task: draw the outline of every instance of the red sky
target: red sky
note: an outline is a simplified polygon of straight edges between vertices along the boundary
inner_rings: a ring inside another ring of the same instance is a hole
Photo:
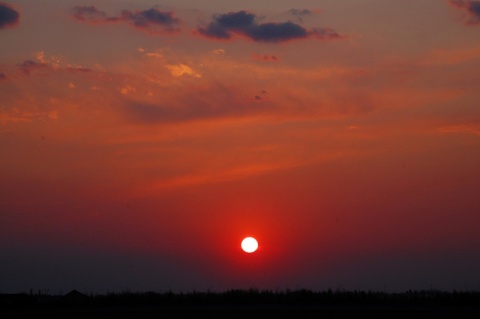
[[[78,289],[87,292],[126,291],[163,291],[220,290],[255,287],[263,289],[367,289],[399,291],[409,289],[478,289],[480,285],[480,169],[480,44],[480,2],[464,0],[284,1],[79,1],[4,1],[0,2],[0,208],[0,293],[45,289],[53,293]],[[248,235],[259,240],[259,250],[253,254],[242,253],[239,242]]]

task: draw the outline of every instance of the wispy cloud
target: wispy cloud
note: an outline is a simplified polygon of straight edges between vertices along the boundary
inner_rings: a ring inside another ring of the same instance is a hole
[[[438,132],[445,134],[469,134],[473,135],[480,136],[480,125],[470,124],[461,124],[457,125],[451,125],[438,128]]]
[[[28,75],[37,71],[44,70],[63,70],[69,72],[78,72],[87,73],[93,70],[77,64],[72,64],[68,63],[66,58],[60,55],[55,55],[47,56],[44,51],[39,51],[34,53],[35,60],[26,60],[22,62],[17,64],[16,67],[24,74]]]
[[[314,11],[313,11],[309,9],[297,9],[293,8],[287,11],[289,12],[286,13],[296,16],[304,16],[314,14]]]
[[[156,8],[153,8],[145,10],[137,10],[133,11],[127,10],[122,10],[120,15],[116,16],[110,16],[104,11],[99,10],[94,6],[75,6],[72,10],[72,17],[79,21],[94,24],[121,23],[127,23],[138,29],[153,32],[158,32],[160,31],[170,33],[179,31],[179,25],[181,21],[177,18],[173,12],[162,11]]]
[[[293,8],[289,10],[284,14],[294,17],[297,21],[302,22],[303,22],[304,18],[317,14],[321,11],[317,9],[313,10],[309,9],[299,9]]]
[[[8,4],[0,3],[0,29],[3,29],[9,27],[14,26],[19,23],[20,18],[20,14],[13,8],[9,5]]]
[[[178,64],[174,65],[167,65],[166,67],[174,77],[180,77],[186,75],[187,75],[198,78],[202,77],[202,75],[194,70],[190,67],[184,64]]]
[[[223,55],[227,52],[223,49],[215,49],[211,51],[212,54],[219,55]]]
[[[77,6],[72,9],[72,16],[76,19],[83,22],[96,23],[118,22],[119,19],[116,17],[108,17],[106,12],[102,11],[98,9],[94,6]]]
[[[35,111],[21,110],[18,108],[14,108],[11,110],[7,110],[0,113],[0,123],[4,125],[10,123],[30,123],[39,120],[59,120],[58,112],[54,111]]]
[[[235,117],[246,117],[250,115],[262,113],[268,111],[259,109],[252,103],[247,103],[241,98],[240,93],[235,93],[235,88],[218,85],[219,86],[207,89],[196,89],[189,87],[190,91],[184,90],[181,95],[176,95],[164,100],[156,100],[149,102],[144,102],[136,100],[125,100],[121,112],[129,121],[140,124],[151,124],[174,123],[198,121]]]
[[[254,53],[252,56],[253,60],[259,61],[272,62],[280,62],[280,59],[275,55],[259,54]]]
[[[35,71],[48,68],[48,66],[46,63],[38,62],[31,60],[25,60],[24,62],[17,64],[18,69],[25,74],[30,74]]]
[[[255,14],[244,11],[238,11],[214,16],[212,21],[208,25],[198,27],[197,31],[202,35],[209,38],[223,40],[230,40],[236,33],[256,42],[263,42],[278,43],[293,40],[304,39],[312,37],[320,39],[336,39],[342,37],[332,29],[328,28],[320,28],[308,29],[300,25],[290,21],[284,22],[271,22],[259,23],[258,18]]]
[[[456,7],[460,8],[464,10],[468,13],[467,24],[480,24],[480,1],[472,0],[450,0],[450,4],[451,4]]]
[[[454,65],[480,59],[480,45],[475,47],[459,48],[455,49],[445,50],[446,49],[433,51],[426,55],[420,63],[423,65]]]

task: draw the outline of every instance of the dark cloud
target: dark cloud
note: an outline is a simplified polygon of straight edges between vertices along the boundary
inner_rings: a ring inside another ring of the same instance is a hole
[[[250,28],[255,25],[255,15],[244,11],[239,12],[233,12],[225,14],[220,15],[216,15],[213,22],[209,23],[206,28],[199,27],[198,30],[200,33],[206,36],[221,39],[231,39],[231,31],[243,33]]]
[[[308,31],[303,27],[299,25],[292,22],[286,22],[284,23],[265,23],[257,25],[247,31],[247,35],[255,41],[274,42],[281,42],[296,39],[306,38],[308,35]]]
[[[480,24],[480,1],[466,0],[450,0],[450,3],[454,6],[466,10],[470,16],[470,17],[467,21],[468,24]]]
[[[77,6],[72,9],[72,16],[76,19],[83,22],[96,24],[111,23],[124,22],[129,23],[138,28],[153,31],[158,31],[159,27],[162,31],[169,32],[179,31],[178,26],[180,22],[180,19],[176,18],[173,12],[167,12],[161,11],[156,8],[152,8],[147,10],[137,10],[135,11],[123,10],[119,16],[108,16],[105,12],[98,9],[94,6]]]
[[[0,29],[1,29],[16,25],[19,21],[20,16],[18,12],[7,4],[0,3]]]
[[[197,30],[199,33],[205,36],[210,38],[225,39],[229,39],[231,38],[231,34],[227,29],[216,23],[210,23],[208,26],[204,27],[199,27]]]
[[[216,17],[216,23],[223,27],[228,29],[241,30],[248,27],[252,26],[255,22],[255,15],[244,11],[240,11],[238,12],[234,12],[221,15]]]
[[[330,38],[337,38],[340,36],[331,29],[318,29],[308,30],[300,25],[290,21],[277,23],[278,22],[258,23],[258,18],[254,14],[243,11],[239,11],[214,16],[213,20],[207,25],[196,28],[199,33],[207,37],[219,39],[230,39],[235,34],[239,34],[245,36],[250,39],[257,42],[270,42],[277,43],[286,41],[311,37],[315,37],[323,39]]]
[[[17,66],[23,73],[28,74],[29,74],[37,70],[44,69],[48,68],[48,65],[44,63],[40,63],[35,61],[29,60],[25,60],[23,63],[17,64]]]
[[[470,12],[474,14],[478,17],[480,17],[480,1],[471,1],[469,9]]]
[[[146,10],[142,11],[135,11],[133,12],[125,10],[122,13],[122,18],[131,22],[137,27],[142,28],[148,28],[152,26],[159,26],[163,27],[167,31],[178,31],[178,25],[181,21],[173,15],[175,14],[171,12],[164,12],[154,8]]]
[[[0,81],[3,80],[7,79],[7,76],[2,72],[0,72]]]

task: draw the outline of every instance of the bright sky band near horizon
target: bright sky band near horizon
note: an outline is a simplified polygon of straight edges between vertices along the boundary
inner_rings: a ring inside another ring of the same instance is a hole
[[[262,289],[350,289],[400,291],[412,289],[480,290],[480,0],[302,0],[298,1],[86,0],[0,1],[0,294],[41,289],[56,293],[76,289],[84,292],[221,290],[254,287]],[[254,236],[260,245],[256,252],[248,255],[239,248],[242,238]]]

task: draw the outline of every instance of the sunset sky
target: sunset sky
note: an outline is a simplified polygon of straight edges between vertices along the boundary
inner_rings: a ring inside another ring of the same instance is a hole
[[[77,289],[82,292],[223,290],[255,287],[261,289],[351,289],[401,291],[409,289],[480,289],[480,0],[285,0],[270,1],[182,0],[72,0],[12,1],[0,0],[0,294],[42,289],[54,294]],[[242,238],[253,235],[259,242],[259,251],[248,255],[239,248]]]

